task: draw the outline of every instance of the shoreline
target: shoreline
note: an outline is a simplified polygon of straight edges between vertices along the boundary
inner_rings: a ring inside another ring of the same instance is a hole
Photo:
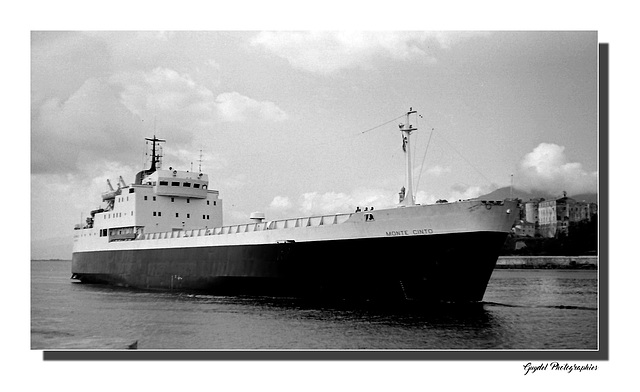
[[[495,269],[598,269],[598,256],[500,256],[497,261]]]

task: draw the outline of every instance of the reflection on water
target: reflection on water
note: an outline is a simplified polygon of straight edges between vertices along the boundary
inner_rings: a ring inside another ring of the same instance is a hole
[[[64,262],[32,262],[32,349],[123,349],[137,340],[139,349],[254,349],[301,350],[310,349],[333,350],[372,349],[392,350],[505,349],[597,349],[597,271],[495,271],[485,296],[485,302],[476,304],[376,303],[339,301],[323,302],[286,298],[248,297],[227,297],[181,293],[140,291],[99,285],[74,284],[69,280],[68,267]]]

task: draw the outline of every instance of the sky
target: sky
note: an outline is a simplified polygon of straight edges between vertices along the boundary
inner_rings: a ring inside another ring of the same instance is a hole
[[[399,125],[410,107],[418,112],[412,137],[415,197],[418,203],[475,198],[512,183],[517,188],[559,195],[597,191],[597,33],[593,31],[572,32],[430,31],[268,31],[35,31],[31,33],[31,216],[32,252],[50,258],[36,245],[71,237],[73,226],[101,203],[100,193],[107,189],[107,178],[115,184],[121,175],[127,184],[149,163],[144,138],[155,135],[163,139],[163,166],[209,173],[210,188],[219,190],[224,203],[224,224],[244,223],[252,211],[263,211],[269,219],[352,211],[358,206],[393,207],[406,178]]]

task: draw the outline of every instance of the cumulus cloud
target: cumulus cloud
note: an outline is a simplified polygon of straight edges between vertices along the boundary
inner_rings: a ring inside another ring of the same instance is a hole
[[[235,92],[215,94],[210,90],[196,83],[187,75],[165,68],[156,68],[148,72],[120,72],[107,77],[87,79],[67,100],[52,98],[35,104],[32,108],[32,173],[56,172],[60,173],[82,171],[88,163],[114,159],[130,161],[132,156],[139,156],[141,139],[157,129],[162,131],[165,138],[170,138],[174,146],[187,145],[193,140],[193,133],[202,129],[210,129],[213,123],[223,121],[264,120],[282,121],[288,117],[274,102],[255,100]]]
[[[308,32],[262,32],[252,39],[252,44],[263,47],[276,55],[285,59],[294,67],[313,72],[328,74],[344,69],[361,68],[369,68],[376,57],[382,57],[400,60],[419,58],[429,62],[436,60],[429,52],[428,48],[430,44],[445,50],[454,43],[475,34],[471,33],[425,32],[394,32],[384,31],[376,32],[354,31],[310,31]]]
[[[103,79],[93,78],[88,80],[64,102],[58,99],[49,99],[32,109],[32,173],[59,173],[72,172],[91,163],[107,158],[114,159],[120,158],[132,152],[131,148],[135,127],[140,121],[121,104],[117,96],[117,91]]]
[[[285,112],[272,102],[268,101],[257,101],[236,92],[230,92],[221,94],[216,97],[215,101],[220,118],[224,121],[231,122],[243,121],[249,117],[254,117],[265,120],[278,121],[285,121],[288,117]]]
[[[327,192],[322,194],[315,192],[304,193],[300,198],[299,203],[301,212],[306,215],[325,214],[329,214],[354,211],[357,206],[362,207],[386,208],[394,205],[398,202],[394,198],[393,193],[382,189],[358,189],[348,194],[346,193]]]
[[[553,195],[565,190],[570,194],[597,192],[597,171],[589,172],[584,169],[581,163],[573,162],[568,162],[565,152],[565,147],[550,143],[541,143],[531,152],[524,156],[518,167],[518,187],[530,191],[543,191]]]
[[[280,210],[285,210],[290,209],[293,205],[289,198],[285,196],[276,196],[272,201],[270,204],[270,208]]]
[[[485,193],[488,193],[486,188],[482,187],[483,186],[469,185],[455,184],[451,187],[451,191],[448,199],[446,200],[451,201],[464,200],[474,198],[479,196]]]

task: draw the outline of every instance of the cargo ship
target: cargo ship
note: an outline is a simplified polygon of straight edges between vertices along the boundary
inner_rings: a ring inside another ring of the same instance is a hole
[[[167,142],[154,136],[146,139],[151,145],[151,167],[136,174],[134,183],[127,184],[120,178],[116,190],[109,184],[109,190],[102,195],[103,206],[91,212],[85,223],[75,226],[71,278],[84,283],[110,284],[136,288],[206,292],[215,295],[257,295],[376,300],[387,299],[468,302],[481,301],[502,247],[518,213],[516,202],[475,199],[422,205],[416,203],[413,191],[410,141],[411,133],[418,129],[409,122],[417,112],[411,109],[406,114],[406,122],[399,125],[406,164],[406,182],[399,194],[399,204],[390,208],[357,210],[350,212],[267,221],[263,213],[252,213],[243,224],[223,225],[223,206],[219,191],[210,188],[209,178],[205,173],[161,168],[161,143]]]

